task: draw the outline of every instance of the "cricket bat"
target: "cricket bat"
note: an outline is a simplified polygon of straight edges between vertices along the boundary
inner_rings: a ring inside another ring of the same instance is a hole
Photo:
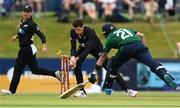
[[[66,91],[59,96],[61,99],[66,99],[67,98],[76,92],[81,88],[85,86],[89,81],[90,80],[86,80],[86,81],[75,86]]]

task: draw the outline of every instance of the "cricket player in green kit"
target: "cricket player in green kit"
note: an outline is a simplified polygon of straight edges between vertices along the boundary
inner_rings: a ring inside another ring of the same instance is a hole
[[[158,62],[153,60],[152,57],[145,44],[145,41],[144,34],[143,34],[132,29],[118,29],[111,23],[105,23],[102,28],[103,33],[106,38],[107,38],[106,41],[102,54],[98,60],[95,67],[94,71],[90,74],[89,79],[89,80],[91,83],[95,83],[96,81],[96,74],[101,67],[105,60],[110,50],[113,48],[118,50],[115,56],[113,57],[111,65],[111,72],[105,82],[105,93],[109,95],[111,94],[112,90],[112,86],[113,82],[117,75],[117,69],[123,64],[132,58],[133,58],[146,65],[150,68],[152,72],[153,72],[170,87],[175,90],[177,86],[175,82],[173,81],[174,79],[167,71],[163,65]]]

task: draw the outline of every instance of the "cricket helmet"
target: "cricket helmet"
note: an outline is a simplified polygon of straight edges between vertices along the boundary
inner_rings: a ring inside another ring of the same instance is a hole
[[[106,23],[102,26],[102,31],[104,36],[107,37],[110,32],[116,29],[117,29],[112,23],[108,22]]]

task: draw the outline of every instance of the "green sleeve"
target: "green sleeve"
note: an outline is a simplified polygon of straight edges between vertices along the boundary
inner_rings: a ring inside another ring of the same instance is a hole
[[[111,49],[112,48],[111,45],[110,41],[107,40],[103,49],[103,52],[107,52],[108,53]]]

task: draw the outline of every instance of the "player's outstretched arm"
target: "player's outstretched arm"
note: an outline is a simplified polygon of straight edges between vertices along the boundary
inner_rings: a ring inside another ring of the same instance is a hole
[[[97,65],[102,67],[103,63],[106,61],[108,53],[104,52],[103,52],[98,60],[96,64]]]
[[[97,62],[94,70],[90,75],[88,79],[90,83],[94,84],[97,80],[96,78],[96,74],[102,66],[105,61],[106,61],[107,57],[107,54],[109,53],[103,52],[101,56],[100,57]]]
[[[18,35],[15,35],[11,37],[12,42],[13,41],[17,41],[15,40],[18,39]]]
[[[141,39],[145,46],[147,46],[146,40],[144,34],[140,32],[135,33],[142,38]]]
[[[47,47],[46,43],[43,43],[42,46],[42,51],[43,53],[47,53],[48,50]]]

